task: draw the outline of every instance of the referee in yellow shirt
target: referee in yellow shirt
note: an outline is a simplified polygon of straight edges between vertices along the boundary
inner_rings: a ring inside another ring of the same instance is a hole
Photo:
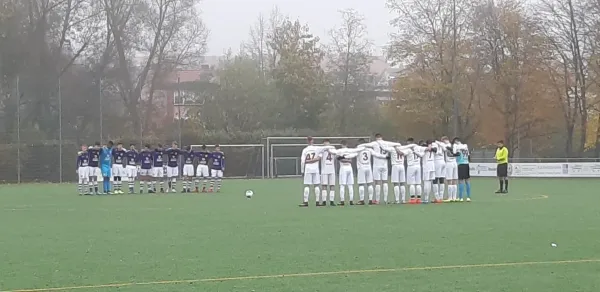
[[[497,142],[497,150],[495,156],[497,163],[497,174],[499,181],[500,189],[495,193],[500,194],[500,193],[504,194],[508,193],[508,160],[509,152],[507,148],[505,147],[504,142],[501,140]]]

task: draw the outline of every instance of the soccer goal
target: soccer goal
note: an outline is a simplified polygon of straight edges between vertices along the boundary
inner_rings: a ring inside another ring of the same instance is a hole
[[[291,177],[300,176],[301,172],[301,163],[300,156],[303,148],[307,146],[306,141],[306,137],[266,137],[268,163],[267,168],[268,178],[285,177]],[[358,140],[362,138],[369,142],[371,138],[367,136],[355,136],[351,137],[313,137],[315,140],[315,145],[322,145],[322,140],[329,139],[331,144],[337,148],[341,145],[340,142],[345,139],[348,143],[349,147],[353,147],[358,144]]]
[[[265,145],[261,144],[220,144],[221,151],[225,153],[225,169],[224,176],[230,178],[265,178],[265,162],[266,160]],[[191,145],[192,150],[197,151],[201,150],[202,145]],[[211,151],[214,149],[215,145],[206,145],[208,150]]]

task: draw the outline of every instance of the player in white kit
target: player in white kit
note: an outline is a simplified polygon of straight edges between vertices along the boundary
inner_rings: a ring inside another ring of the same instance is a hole
[[[445,155],[446,169],[445,178],[447,182],[448,190],[448,198],[447,202],[453,202],[457,201],[457,189],[458,171],[458,167],[456,161],[457,152],[453,144],[449,141],[447,137],[442,137],[442,141],[437,143],[445,150]]]
[[[406,146],[396,146],[394,147],[382,146],[383,149],[389,153],[391,162],[391,181],[394,186],[393,188],[394,192],[395,199],[394,203],[398,204],[402,203],[406,203],[406,174],[404,164],[404,155],[403,151],[408,150],[415,145],[408,145]],[[387,199],[384,195],[384,200],[387,204]]]
[[[347,148],[347,143],[344,139],[343,141],[341,141],[342,148],[338,149],[328,149],[327,151],[332,154],[336,155],[338,161],[340,165],[339,173],[340,197],[340,201],[339,205],[344,207],[345,203],[345,192],[347,186],[349,198],[349,204],[354,206],[354,175],[352,165],[351,166],[352,159],[358,156],[358,152],[364,150],[364,148]]]
[[[387,155],[381,154],[379,144],[375,142],[379,151],[369,148],[365,148],[358,153],[357,162],[357,179],[359,186],[359,194],[360,200],[358,204],[360,205],[364,205],[364,201],[365,185],[368,189],[369,203],[370,205],[374,204],[373,199],[373,171],[371,165],[372,156],[373,157],[386,160]],[[367,147],[364,145],[368,145],[364,139],[359,139],[359,143],[362,143],[356,148],[360,148]],[[373,148],[376,146],[372,146]]]
[[[435,178],[433,184],[433,191],[435,198],[434,203],[442,203],[444,199],[445,185],[445,170],[446,166],[445,159],[445,152],[443,148],[437,143],[435,142],[431,144],[431,150],[434,154]]]
[[[320,187],[319,162],[325,149],[335,148],[332,146],[314,146],[314,141],[312,137],[307,137],[308,146],[303,149],[301,156],[301,170],[304,175],[304,181],[303,202],[299,207],[308,207],[308,203],[310,192],[310,186],[314,187],[316,202],[316,206],[322,206],[319,202]]]
[[[406,171],[407,175],[407,183],[409,186],[410,204],[421,204],[421,196],[422,192],[421,183],[422,178],[421,173],[421,158],[424,154],[422,146],[416,145],[412,149],[404,150],[403,152],[406,158],[407,167]],[[410,144],[413,144],[414,139],[410,138],[406,141]]]
[[[373,178],[375,182],[375,199],[374,204],[378,203],[380,199],[382,190],[383,188],[384,200],[387,200],[388,194],[388,159],[387,161],[388,155],[387,151],[383,150],[381,146],[393,147],[402,145],[394,142],[384,141],[381,134],[377,133],[375,136],[375,141],[368,143],[361,144],[357,147],[364,147],[373,148],[374,151],[384,156],[382,159],[380,156],[373,156]]]
[[[432,147],[433,141],[428,139],[425,144],[426,145],[424,151],[424,157],[422,158],[423,162],[422,169],[423,167],[423,187],[424,191],[423,196],[423,203],[430,203],[430,195],[432,192],[433,181],[434,181],[436,177],[435,166],[435,152]],[[434,195],[433,202],[437,202],[437,199]]]
[[[329,202],[330,206],[335,206],[335,174],[335,165],[336,155],[331,152],[332,151],[328,151],[323,153],[320,161],[321,163],[321,185],[322,187],[321,192],[321,196],[322,206],[327,205],[327,196],[329,193]],[[323,141],[323,146],[329,146],[330,144],[329,138]]]

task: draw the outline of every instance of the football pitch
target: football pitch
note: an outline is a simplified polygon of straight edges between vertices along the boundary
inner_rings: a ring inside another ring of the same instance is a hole
[[[261,180],[226,180],[220,194],[170,194],[148,195],[77,196],[75,185],[62,184],[4,185],[0,187],[0,291],[169,291],[242,291],[246,292],[331,291],[367,292],[378,291],[600,291],[600,179],[511,179],[510,194],[503,196],[492,194],[498,187],[495,179],[477,178],[473,180],[473,202],[432,205],[314,207],[313,194],[310,208],[300,208],[301,179]],[[254,190],[254,199],[245,199],[245,189]]]

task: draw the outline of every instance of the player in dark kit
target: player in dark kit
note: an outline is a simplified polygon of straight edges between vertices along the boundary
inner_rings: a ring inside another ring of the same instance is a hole
[[[154,179],[152,182],[152,188],[153,192],[157,192],[156,186],[156,182],[159,181],[160,187],[160,192],[164,194],[164,157],[165,151],[163,148],[162,144],[158,144],[156,149],[153,152],[153,175]]]
[[[81,151],[78,152],[77,163],[77,172],[79,180],[78,181],[78,189],[79,195],[84,195],[90,194],[84,190],[86,188],[89,178],[89,155],[87,151],[87,145],[81,145]]]
[[[138,153],[136,149],[134,144],[130,144],[130,148],[126,153],[126,161],[127,159],[126,171],[128,179],[129,194],[133,194],[135,193],[134,188],[135,184],[135,180],[137,176],[137,171]]]
[[[202,145],[201,151],[194,151],[193,156],[198,159],[198,164],[196,169],[195,192],[199,191],[200,182],[200,178],[204,179],[203,180],[202,185],[202,192],[206,192],[206,187],[208,180],[210,177],[210,170],[208,165],[211,157],[211,153],[206,150],[206,146]]]
[[[122,190],[122,177],[127,176],[126,170],[124,165],[125,161],[126,151],[123,147],[123,144],[120,142],[117,143],[117,149],[113,150],[112,155],[114,160],[113,165],[114,191],[115,194],[125,194]]]
[[[211,182],[211,186],[209,192],[214,192],[214,185],[216,181],[216,191],[218,192],[220,191],[223,175],[225,168],[225,156],[223,152],[221,152],[219,145],[215,145],[215,150],[211,154],[211,178],[212,176]]]
[[[147,144],[143,150],[139,152],[138,157],[138,161],[140,165],[139,176],[140,174],[140,193],[143,193],[142,185],[144,181],[146,185],[146,191],[149,193],[154,193],[151,188],[151,184],[153,168],[153,152],[150,148],[150,145]]]
[[[183,179],[182,183],[183,187],[182,193],[187,193],[191,192],[191,190],[194,174],[194,152],[192,151],[190,146],[186,146],[185,149],[180,152],[183,157],[184,164],[183,169]]]
[[[167,155],[167,168],[168,190],[174,193],[176,192],[176,181],[179,174],[179,157],[181,154],[181,150],[178,148],[178,144],[176,142],[172,142],[172,147],[166,150],[165,152]]]
[[[89,173],[88,171],[89,179],[89,194],[99,195],[98,184],[98,177],[101,176],[100,163],[100,158],[101,146],[100,142],[96,142],[93,147],[89,147],[87,151],[89,156]]]

